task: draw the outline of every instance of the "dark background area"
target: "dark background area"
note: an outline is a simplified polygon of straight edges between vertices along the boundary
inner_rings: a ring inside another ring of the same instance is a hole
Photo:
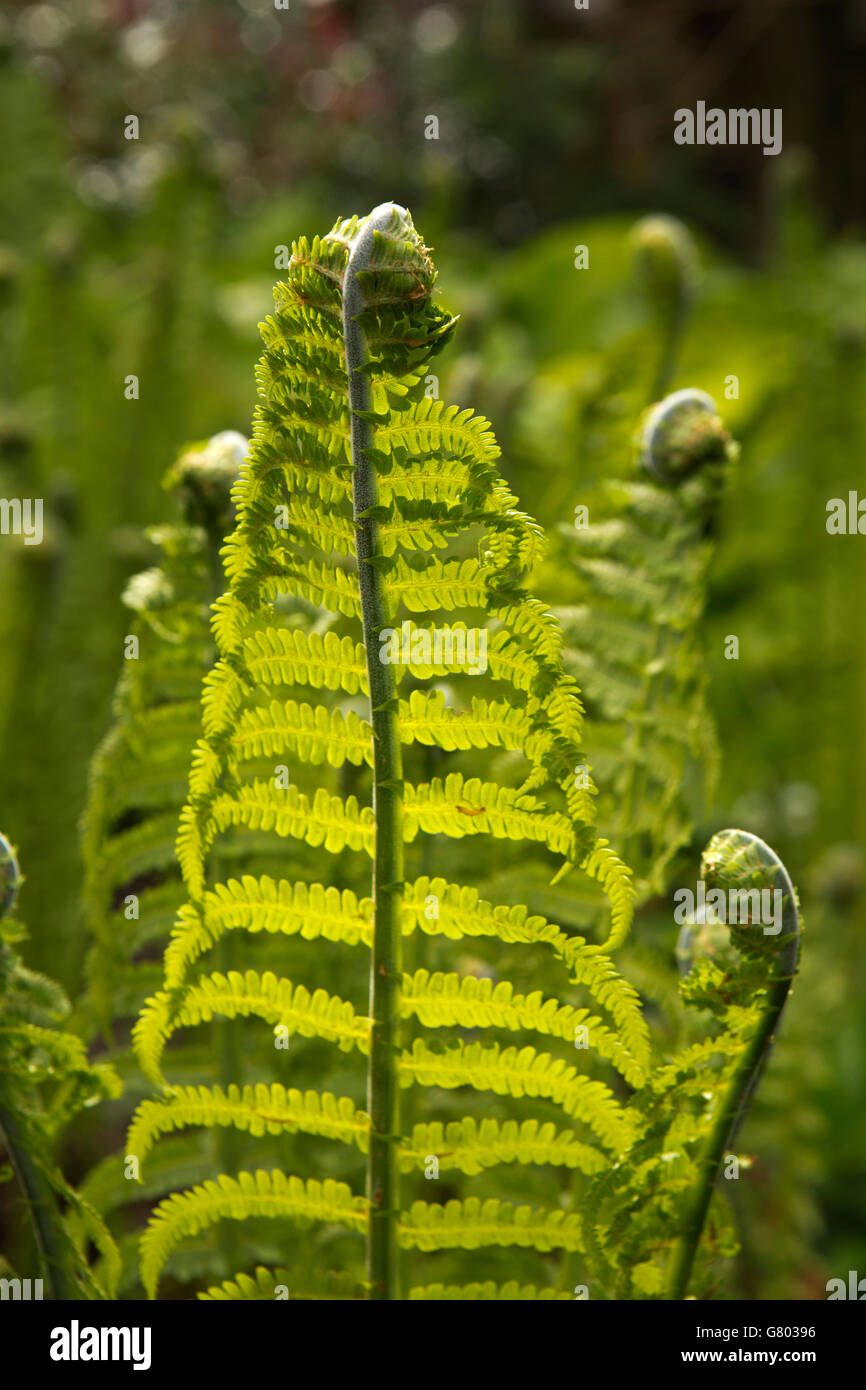
[[[8,6],[2,37],[5,70],[39,79],[51,110],[61,114],[71,188],[85,201],[121,216],[135,208],[182,137],[197,146],[202,173],[222,190],[228,214],[250,215],[261,198],[302,184],[335,206],[375,204],[389,185],[417,209],[438,208],[449,220],[507,244],[557,220],[656,203],[698,224],[745,258],[769,255],[775,228],[771,178],[774,160],[755,148],[674,146],[672,113],[678,106],[782,107],[786,148],[805,146],[815,163],[815,197],[833,231],[862,230],[866,176],[866,6],[859,0],[594,0],[581,12],[568,0],[489,4],[313,3],[296,0],[283,12],[265,0],[236,3],[111,3]],[[127,112],[141,115],[148,158],[133,169],[117,139]],[[438,142],[423,142],[424,117],[433,112],[441,122]],[[40,200],[39,170],[31,167],[31,202]],[[19,145],[27,130],[16,130],[13,110],[9,135]]]

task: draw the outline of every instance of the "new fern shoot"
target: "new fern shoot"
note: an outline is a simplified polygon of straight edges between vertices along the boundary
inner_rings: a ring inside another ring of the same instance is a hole
[[[426,366],[455,324],[433,302],[434,267],[406,212],[388,204],[366,219],[340,222],[328,236],[295,245],[288,280],[276,290],[276,314],[266,322],[253,443],[233,495],[238,523],[223,552],[229,588],[213,608],[219,660],[205,683],[203,724],[178,840],[188,897],[165,957],[165,987],[146,1005],[135,1032],[143,1070],[163,1088],[135,1119],[128,1147],[143,1159],[158,1136],[185,1126],[229,1124],[244,1132],[327,1135],[364,1153],[367,1186],[268,1169],[230,1173],[161,1201],[142,1242],[142,1278],[150,1295],[179,1244],[223,1221],[276,1217],[341,1226],[368,1239],[363,1283],[372,1298],[402,1296],[398,1250],[426,1252],[516,1246],[543,1251],[580,1249],[580,1216],[557,1205],[538,1209],[495,1196],[401,1203],[401,1173],[421,1177],[429,1158],[458,1174],[521,1161],[596,1170],[630,1144],[632,1123],[610,1084],[573,1065],[575,1025],[589,1029],[596,1066],[612,1064],[632,1086],[645,1080],[649,1042],[636,995],[614,969],[608,953],[626,934],[633,900],[629,874],[593,828],[593,797],[575,784],[582,719],[576,684],[561,669],[559,627],[525,585],[542,539],[495,469],[497,450],[487,422],[425,395]],[[214,1017],[264,1019],[281,1036],[324,1039],[367,1058],[366,1110],[352,1096],[289,1089],[279,1080],[281,1052],[259,1036],[255,1067],[229,1088],[166,1085],[162,1058],[172,1035]],[[454,842],[450,863],[477,878],[478,852],[460,853],[466,840],[530,842],[548,853],[551,873],[571,864],[598,879],[612,902],[608,940],[595,946],[510,903],[495,905],[452,876],[419,874],[427,836]],[[550,948],[602,1011],[601,1017],[500,981],[493,992],[457,972],[400,971],[400,943],[417,932],[432,938],[483,937]],[[370,950],[368,1011],[320,987],[317,954],[305,963],[310,985],[254,970],[193,974],[194,966],[229,933],[316,937]],[[482,624],[488,635],[485,694],[475,695],[470,674],[424,665],[429,643],[407,665],[382,662],[382,630],[406,622],[414,635],[438,612],[452,629]],[[424,1120],[423,1087],[539,1098],[545,1121],[497,1119]],[[219,876],[227,846],[259,831],[306,845],[299,879]],[[324,636],[284,629],[278,611],[287,594],[320,606],[340,619]],[[483,777],[485,748],[514,750],[522,763],[504,783]],[[551,1053],[511,1042],[514,1024],[561,1043]],[[425,746],[442,749],[442,776],[413,780]],[[348,763],[361,770],[356,793],[340,795],[339,772]],[[493,1030],[491,1045],[458,1037],[463,1028]],[[452,1044],[431,1047],[424,1033],[448,1028]],[[332,883],[315,879],[332,856]]]

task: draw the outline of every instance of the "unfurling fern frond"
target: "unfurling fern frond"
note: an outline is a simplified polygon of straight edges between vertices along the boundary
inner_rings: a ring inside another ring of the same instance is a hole
[[[4,1151],[15,1175],[32,1224],[40,1274],[52,1299],[112,1298],[117,1285],[120,1264],[117,1248],[99,1215],[66,1180],[54,1156],[55,1137],[82,1108],[118,1094],[121,1084],[109,1065],[89,1063],[81,1039],[58,1028],[71,1009],[61,989],[54,982],[25,968],[13,944],[25,938],[24,930],[7,916],[13,907],[20,878],[16,856],[7,839],[0,834],[0,920],[0,974],[0,1156]],[[86,1252],[91,1241],[101,1257],[99,1269],[92,1268]]]
[[[801,930],[797,897],[785,867],[765,843],[746,831],[723,831],[712,838],[702,858],[701,877],[705,898],[681,933],[680,956],[686,972],[681,983],[682,1000],[703,1015],[703,1036],[654,1070],[649,1084],[632,1100],[640,1134],[615,1175],[607,1171],[597,1178],[587,1200],[593,1217],[586,1237],[601,1284],[609,1298],[686,1297],[693,1284],[693,1265],[698,1254],[697,1296],[704,1296],[711,1281],[711,1262],[737,1249],[720,1194],[714,1194],[724,1161],[726,1179],[738,1178],[740,1159],[729,1151],[743,1122],[776,1033],[800,956]],[[703,1235],[712,1201],[715,1213]]]
[[[588,526],[570,530],[569,548],[577,578],[576,604],[559,612],[566,634],[566,666],[580,682],[587,708],[586,755],[600,789],[600,826],[635,872],[639,899],[663,890],[667,867],[689,836],[699,806],[693,786],[703,778],[706,796],[711,796],[718,759],[714,726],[706,704],[701,631],[714,519],[729,463],[737,454],[710,398],[700,391],[676,391],[648,412],[641,428],[637,473],[628,480],[606,482],[588,502]]]
[[[622,1097],[597,1073],[611,1062],[632,1087],[646,1080],[649,1041],[636,994],[615,971],[608,952],[628,932],[633,894],[628,871],[594,828],[592,788],[576,784],[584,730],[577,683],[562,670],[560,627],[526,586],[540,547],[538,526],[520,510],[496,466],[498,450],[487,422],[436,399],[428,366],[455,323],[433,303],[434,267],[405,210],[390,204],[294,247],[286,284],[278,285],[258,372],[259,403],[250,453],[232,494],[238,522],[222,553],[229,587],[212,611],[219,658],[205,682],[202,725],[177,841],[186,894],[167,954],[164,987],[148,1002],[135,1029],[136,1052],[158,1083],[178,1033],[219,1018],[232,1063],[217,1084],[167,1085],[135,1117],[129,1145],[148,1157],[158,1137],[185,1125],[233,1131],[233,1169],[159,1204],[143,1239],[142,1277],[151,1297],[187,1240],[203,1240],[222,1223],[248,1220],[256,1234],[244,1247],[262,1289],[285,1260],[258,1255],[264,1216],[290,1222],[293,1265],[322,1264],[321,1247],[296,1227],[324,1223],[345,1242],[353,1281],[375,1298],[401,1297],[400,1250],[426,1252],[483,1248],[570,1253],[582,1249],[581,1220],[561,1207],[552,1165],[591,1175],[630,1148],[635,1126]],[[595,880],[611,906],[606,945],[594,945],[514,903],[491,904],[461,879],[477,877],[479,836],[484,842],[484,880],[529,844],[553,873],[570,867]],[[469,936],[490,941],[511,960],[550,948],[569,973],[567,1001],[501,981],[491,990],[444,967],[444,944]],[[317,939],[319,946],[291,956],[292,978],[241,966],[238,950],[258,952],[276,937]],[[516,1205],[487,1187],[511,1163],[537,1164],[542,1205]],[[472,1175],[474,1194],[402,1206],[400,1190],[425,1191],[424,1172],[440,1153],[451,1193]],[[330,611],[327,633],[284,630],[278,612],[291,596]],[[319,1094],[296,1085],[337,1044],[342,1090]],[[266,844],[284,872],[235,876],[230,869],[250,844]],[[342,945],[370,949],[369,1000],[359,996],[357,967],[341,974]],[[253,1296],[223,1245],[223,1295]],[[303,1179],[296,1170],[314,1153],[339,1180]],[[509,773],[491,781],[487,750],[508,750]],[[527,1289],[546,1277],[544,1260],[529,1254]],[[357,1053],[367,1056],[367,1109],[361,1110]],[[254,1147],[269,1144],[281,1167],[263,1170]],[[350,1246],[358,1232],[368,1237],[365,1274]],[[484,1043],[453,1036],[464,1029],[484,1030]],[[497,1111],[476,1122],[478,1098]],[[324,1159],[322,1138],[345,1141]],[[422,1034],[445,1029],[444,1048]],[[276,1045],[262,1047],[262,1020]],[[296,1089],[285,1086],[288,1056]]]

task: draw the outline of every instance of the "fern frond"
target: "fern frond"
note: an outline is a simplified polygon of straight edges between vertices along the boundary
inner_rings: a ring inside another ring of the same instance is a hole
[[[438,1159],[440,1171],[458,1170],[473,1176],[488,1168],[514,1163],[564,1166],[592,1175],[606,1169],[609,1160],[601,1151],[577,1139],[571,1130],[557,1131],[553,1123],[528,1120],[522,1122],[485,1119],[478,1123],[470,1116],[459,1121],[419,1124],[414,1127],[411,1142],[403,1141],[400,1146],[400,1164],[404,1172],[421,1171],[431,1155]]]
[[[476,778],[466,780],[460,773],[453,773],[443,780],[435,777],[429,784],[405,787],[405,821],[404,838],[410,843],[420,831],[430,834],[446,834],[452,838],[489,833],[498,839],[528,840],[544,844],[554,853],[566,856],[576,853],[573,824],[565,813],[549,812],[538,798]]]
[[[241,759],[282,757],[291,754],[315,766],[327,762],[331,767],[339,768],[347,761],[357,765],[364,763],[372,764],[370,725],[350,710],[345,715],[339,710],[289,700],[284,702],[273,700],[266,706],[260,706],[244,711],[230,739],[232,754]]]
[[[269,1086],[262,1083],[242,1087],[230,1086],[227,1091],[219,1087],[172,1087],[164,1094],[159,1103],[145,1101],[137,1110],[127,1140],[128,1153],[144,1160],[158,1136],[171,1131],[192,1126],[231,1126],[254,1135],[273,1134],[301,1131],[354,1144],[362,1151],[366,1151],[369,1131],[369,1116],[357,1109],[350,1099],[311,1091],[288,1090],[276,1083]]]
[[[198,1298],[204,1301],[255,1301],[324,1299],[328,1301],[358,1301],[366,1298],[366,1289],[345,1273],[334,1271],[321,1271],[305,1268],[278,1268],[271,1270],[259,1266],[252,1277],[243,1273],[199,1293]]]
[[[515,1280],[498,1287],[492,1280],[481,1283],[457,1285],[432,1284],[411,1289],[408,1296],[411,1301],[571,1301],[573,1295],[551,1288],[537,1288],[531,1285],[521,1285]]]
[[[576,1251],[583,1249],[580,1217],[562,1210],[545,1211],[492,1198],[483,1200],[472,1196],[464,1201],[453,1200],[441,1205],[417,1201],[401,1215],[398,1231],[402,1247],[430,1251],[459,1248],[469,1250],[485,1246],[528,1246],[543,1252],[558,1249]]]
[[[396,1225],[401,1147],[400,1090],[411,1107],[421,1084],[533,1097],[583,1121],[614,1156],[630,1145],[634,1131],[626,1109],[594,1071],[611,1061],[632,1086],[645,1082],[649,1041],[636,993],[619,977],[608,954],[628,930],[633,896],[627,869],[596,833],[592,786],[581,786],[583,714],[578,686],[563,668],[561,626],[527,586],[544,538],[497,471],[498,448],[487,420],[428,396],[427,365],[455,324],[432,300],[435,269],[405,210],[387,204],[366,218],[340,221],[328,236],[296,242],[285,283],[277,286],[257,374],[259,400],[252,445],[232,494],[237,524],[221,550],[228,589],[211,607],[217,660],[204,682],[202,723],[176,840],[186,893],[166,955],[164,985],[145,1006],[134,1034],[142,1067],[159,1086],[165,1043],[180,1030],[219,1019],[220,1083],[195,1092],[169,1088],[140,1111],[133,1137],[149,1145],[188,1120],[226,1136],[240,1130],[262,1141],[281,1129],[339,1137],[320,1127],[326,1098],[299,1089],[264,1120],[256,1087],[274,1085],[265,1048],[247,1085],[229,1021],[247,1016],[369,1055],[367,1202],[357,1219],[367,1225],[369,1297],[399,1297]],[[421,951],[435,935],[548,946],[607,1018],[511,986],[487,999],[464,984],[446,998],[422,971],[401,1000],[403,937]],[[445,844],[457,878],[474,870],[480,836],[491,859],[528,847],[547,868],[596,879],[612,910],[611,932],[603,950],[520,907],[498,907],[428,871]],[[309,991],[270,971],[225,967],[248,935],[269,965],[290,936],[371,947],[369,1019],[340,996]],[[534,1161],[595,1173],[602,1151],[546,1129],[510,1131],[507,1116],[478,1143],[469,1128],[454,1168],[466,1173],[535,1155]],[[419,1039],[403,1048],[399,1031],[415,1018],[422,1026],[486,1026],[512,1033],[541,1032],[560,1043],[582,1023],[590,1028],[587,1073],[529,1047],[461,1045],[436,1055]],[[528,1226],[508,1205],[484,1210],[492,1241],[574,1250],[577,1225],[550,1212]],[[149,1293],[179,1239],[204,1230],[186,1217],[223,1197],[212,1191],[177,1208],[177,1239],[146,1235],[142,1268]],[[213,948],[218,969],[195,979],[190,967]],[[493,748],[513,759],[504,778],[483,757]],[[286,604],[299,604],[314,620],[298,627],[284,617]],[[270,862],[255,874],[234,869],[253,851]],[[174,1209],[163,1202],[148,1230],[156,1234]],[[241,1160],[236,1147],[219,1183],[229,1183]],[[242,1204],[228,1215],[255,1216],[254,1205]],[[330,881],[320,867],[326,853],[334,857]]]
[[[241,880],[231,879],[206,893],[200,909],[187,905],[181,910],[165,959],[166,985],[173,989],[182,983],[186,970],[203,953],[212,947],[230,930],[301,936],[309,941],[319,937],[351,945],[370,942],[372,918],[371,899],[360,899],[351,890],[274,880],[268,876],[245,875]]]
[[[624,1070],[622,1074],[639,1086],[644,1076],[624,1048],[621,1039],[586,1008],[576,1009],[553,998],[544,999],[540,990],[527,995],[517,994],[509,981],[499,981],[495,986],[490,979],[437,972],[433,976],[423,968],[410,977],[404,977],[400,1007],[405,1017],[416,1017],[424,1027],[499,1028],[514,1032],[534,1032],[566,1040],[574,1044],[578,1028],[585,1030],[586,1046]]]
[[[245,639],[243,646],[243,664],[254,687],[274,685],[309,686],[315,689],[341,690],[350,695],[368,692],[364,648],[347,636],[341,638],[331,631],[322,634],[278,627],[258,630]],[[233,682],[231,668],[219,663],[205,689],[203,722],[206,733],[214,734],[229,726],[236,708],[226,698],[225,689],[240,698],[244,684],[238,676]]]
[[[415,1039],[410,1053],[400,1054],[399,1069],[402,1085],[417,1084],[452,1088],[465,1085],[477,1090],[520,1098],[525,1096],[541,1098],[557,1104],[569,1118],[579,1120],[593,1130],[604,1144],[616,1154],[629,1147],[636,1132],[631,1116],[606,1085],[580,1074],[575,1067],[529,1046],[521,1048],[459,1043],[441,1052],[434,1052],[420,1039]]]
[[[150,999],[134,1029],[134,1044],[145,1074],[157,1083],[161,1081],[161,1059],[166,1043],[177,1028],[194,1026],[218,1016],[229,1019],[256,1016],[305,1037],[320,1037],[333,1041],[344,1051],[356,1047],[364,1051],[368,1043],[370,1020],[356,1015],[352,1005],[319,989],[310,991],[270,972],[261,975],[249,969],[243,974],[233,970],[227,977],[217,972],[203,977],[186,989],[179,1007],[169,993],[162,992]]]
[[[253,1217],[290,1220],[296,1224],[319,1222],[340,1225],[351,1231],[362,1232],[366,1225],[366,1203],[364,1198],[354,1195],[346,1184],[329,1179],[323,1182],[313,1179],[305,1180],[276,1171],[258,1170],[255,1174],[243,1172],[235,1179],[225,1175],[197,1186],[187,1192],[173,1194],[158,1205],[151,1222],[141,1239],[142,1260],[141,1265],[142,1279],[149,1298],[155,1296],[161,1271],[176,1245],[186,1237],[193,1236],[223,1220],[242,1220]]]
[[[407,886],[404,898],[404,930],[416,928],[429,935],[441,934],[453,939],[468,936],[494,937],[506,942],[547,945],[572,971],[571,982],[584,986],[612,1016],[623,1052],[616,1060],[623,1074],[637,1086],[643,1083],[649,1058],[649,1034],[636,991],[619,975],[608,955],[597,946],[587,944],[583,938],[570,936],[558,927],[520,905],[510,908],[492,905],[480,898],[477,890],[449,884],[444,880],[422,878]],[[430,900],[437,904],[437,914],[431,918],[427,911]]]

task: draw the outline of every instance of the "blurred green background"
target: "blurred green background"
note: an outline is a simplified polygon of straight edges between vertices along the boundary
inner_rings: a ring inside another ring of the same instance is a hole
[[[170,514],[160,481],[181,444],[228,428],[249,430],[259,321],[269,310],[281,247],[388,198],[408,205],[438,264],[444,302],[463,316],[455,342],[441,360],[442,395],[488,414],[503,448],[503,469],[527,506],[550,531],[570,518],[586,486],[620,464],[608,447],[646,402],[652,322],[635,282],[628,231],[637,216],[660,210],[683,218],[700,245],[702,283],[673,384],[709,390],[743,449],[726,504],[706,626],[706,665],[724,756],[719,801],[693,842],[732,822],[768,838],[799,883],[808,930],[805,967],[748,1136],[756,1161],[737,1290],[745,1297],[823,1298],[826,1278],[866,1269],[866,1085],[864,803],[866,659],[866,539],[826,534],[826,502],[860,486],[866,454],[866,7],[861,3],[591,2],[405,3],[161,3],[66,0],[65,4],[8,5],[0,24],[0,334],[0,495],[45,498],[45,543],[30,548],[4,536],[0,552],[0,824],[17,844],[27,879],[20,910],[31,931],[29,960],[78,992],[83,952],[78,831],[90,754],[106,728],[128,620],[118,598],[128,576],[152,560],[140,529]],[[703,100],[712,105],[782,108],[785,151],[776,159],[746,147],[681,148],[673,143],[673,109]],[[726,635],[739,636],[740,660],[723,659]],[[558,601],[554,568],[541,576],[549,602]],[[574,269],[575,246],[589,247],[589,269]],[[129,375],[139,378],[139,399],[125,399]],[[126,140],[127,116],[138,117],[138,140]]]

